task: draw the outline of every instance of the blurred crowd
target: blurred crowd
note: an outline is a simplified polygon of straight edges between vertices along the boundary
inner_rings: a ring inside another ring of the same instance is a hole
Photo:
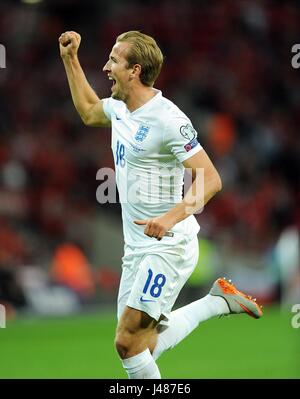
[[[0,42],[5,45],[7,54],[6,69],[0,70],[0,270],[6,273],[23,265],[40,265],[46,268],[52,263],[56,248],[64,242],[74,242],[89,259],[92,236],[81,228],[85,220],[92,220],[102,206],[109,212],[120,213],[118,205],[97,205],[95,193],[97,188],[96,173],[100,167],[113,167],[109,130],[90,129],[83,125],[73,106],[58,48],[58,38],[64,30],[75,30],[82,34],[79,56],[88,79],[100,97],[109,97],[111,85],[102,69],[117,35],[128,30],[140,30],[155,37],[165,56],[165,64],[156,85],[190,117],[198,134],[198,138],[216,165],[222,177],[223,189],[197,218],[202,228],[202,235],[236,253],[251,254],[265,253],[273,247],[283,231],[290,226],[299,227],[299,184],[300,69],[294,69],[291,64],[291,47],[300,40],[300,6],[296,1],[234,0],[195,1],[187,0],[170,1],[84,1],[45,1],[39,4],[31,5],[15,1],[0,1]]]

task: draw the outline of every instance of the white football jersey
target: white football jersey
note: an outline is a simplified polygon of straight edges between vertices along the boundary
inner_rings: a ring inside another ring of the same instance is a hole
[[[144,225],[135,225],[134,220],[144,220],[160,216],[182,201],[184,169],[182,162],[195,154],[202,148],[197,140],[197,133],[193,128],[190,120],[174,103],[162,96],[161,91],[156,90],[157,94],[141,107],[132,112],[128,110],[124,102],[110,98],[103,99],[104,112],[111,121],[112,131],[111,145],[114,158],[116,179],[122,211],[124,240],[126,244],[139,247],[153,246],[155,240],[157,245],[166,243],[166,237],[159,241],[144,235]],[[197,234],[200,228],[194,216],[192,215],[175,225],[172,229],[175,243],[177,234],[190,236]],[[173,239],[167,238],[170,243]]]

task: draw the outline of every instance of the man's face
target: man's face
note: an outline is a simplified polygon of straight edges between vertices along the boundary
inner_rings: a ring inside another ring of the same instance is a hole
[[[130,75],[132,71],[132,68],[128,68],[128,63],[125,57],[128,48],[131,44],[124,42],[117,42],[113,47],[109,57],[108,61],[103,68],[103,71],[106,72],[110,80],[112,80],[113,84],[111,88],[113,98],[119,100],[125,101],[128,95],[131,80]]]

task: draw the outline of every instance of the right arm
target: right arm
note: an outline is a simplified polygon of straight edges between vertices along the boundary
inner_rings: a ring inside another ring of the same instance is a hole
[[[59,39],[60,54],[63,61],[73,101],[76,109],[85,125],[96,127],[107,127],[111,126],[111,122],[104,113],[102,100],[99,98],[89,84],[80,65],[77,54],[81,39],[80,35],[76,32],[70,31],[62,34]]]

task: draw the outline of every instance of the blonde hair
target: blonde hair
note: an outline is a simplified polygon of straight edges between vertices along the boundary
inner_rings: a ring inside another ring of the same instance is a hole
[[[141,72],[140,77],[141,83],[147,86],[152,86],[160,73],[163,62],[163,55],[155,40],[151,37],[138,31],[128,31],[118,36],[116,42],[126,42],[132,44],[127,52],[126,57],[129,67],[131,67],[135,64],[141,65]]]

